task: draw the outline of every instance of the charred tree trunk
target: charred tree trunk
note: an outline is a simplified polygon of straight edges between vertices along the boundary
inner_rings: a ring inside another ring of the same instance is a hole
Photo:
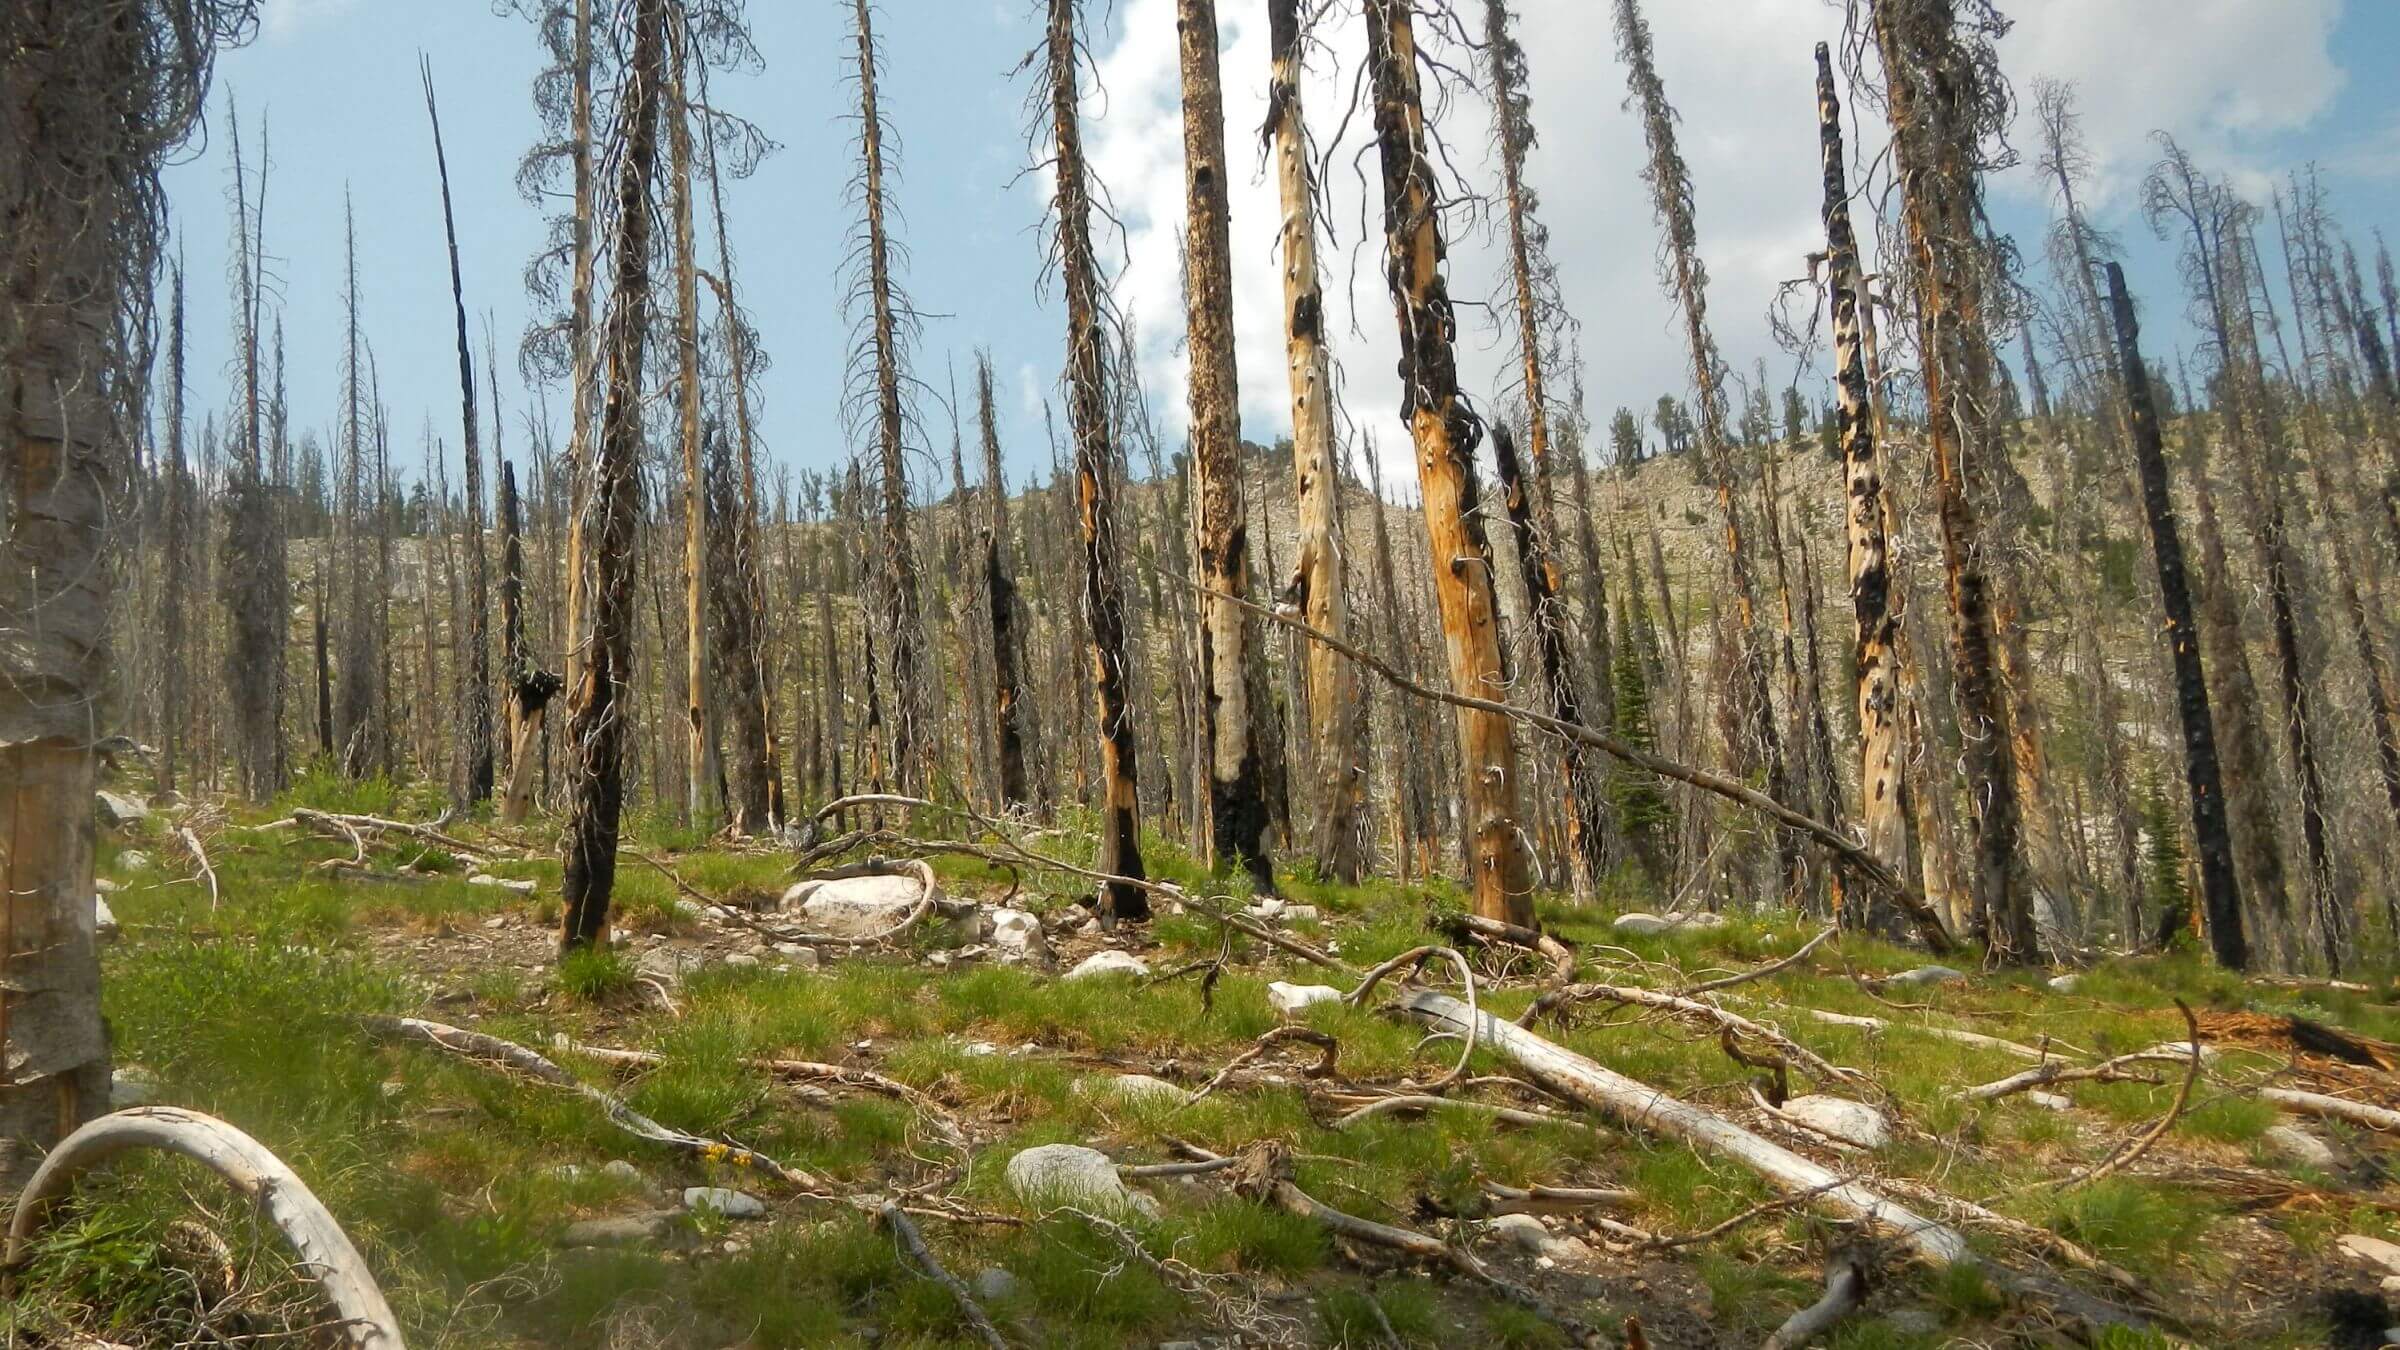
[[[1284,599],[1314,628],[1339,637],[1349,633],[1349,603],[1344,582],[1346,549],[1340,507],[1341,485],[1334,461],[1333,390],[1317,256],[1316,188],[1311,171],[1301,91],[1303,59],[1297,0],[1270,0],[1268,13],[1272,59],[1267,136],[1275,147],[1279,191],[1288,373],[1292,404],[1295,481],[1301,543]],[[1317,803],[1311,850],[1321,877],[1353,884],[1364,874],[1365,767],[1348,711],[1358,702],[1358,679],[1346,661],[1325,644],[1310,644],[1305,660],[1313,764],[1309,780]]]
[[[184,458],[185,384],[185,303],[183,274],[179,263],[174,272],[169,328],[165,487],[161,605],[158,617],[161,634],[161,733],[156,785],[161,792],[174,790],[187,717],[184,611],[190,601],[191,569],[192,486]],[[322,586],[317,610],[321,671],[323,635]]]
[[[489,633],[489,575],[484,533],[482,452],[478,432],[477,404],[457,240],[440,125],[429,63],[423,64],[422,73],[440,183],[453,299],[462,403],[467,591],[462,682],[465,693],[465,771],[460,791],[462,805],[471,807],[490,799],[494,784],[494,737]]]
[[[1192,526],[1199,580],[1214,593],[1201,596],[1200,659],[1212,861],[1242,867],[1259,893],[1273,894],[1274,881],[1265,841],[1268,813],[1248,666],[1258,659],[1256,621],[1241,603],[1249,593],[1248,512],[1241,456],[1236,358],[1232,326],[1231,256],[1215,0],[1177,0],[1187,197],[1186,256],[1191,438],[1197,489]]]
[[[982,531],[982,567],[991,645],[998,800],[1004,810],[1030,802],[1026,766],[1025,719],[1019,675],[1023,651],[1018,612],[1020,607],[1010,554],[1007,493],[994,407],[992,371],[988,354],[978,354],[977,394],[985,489],[989,496],[988,519]]]
[[[502,542],[501,599],[505,672],[511,695],[509,718],[512,730],[508,780],[499,817],[505,824],[520,824],[529,813],[547,706],[563,683],[558,675],[538,668],[526,639],[523,621],[523,559],[519,503],[512,466],[505,459],[500,464],[499,507]]]
[[[1816,53],[1828,296],[1832,316],[1839,437],[1845,469],[1848,571],[1855,629],[1856,706],[1859,729],[1860,809],[1866,847],[1896,871],[1905,868],[1907,827],[1904,812],[1898,690],[1895,675],[1899,623],[1891,579],[1889,530],[1892,508],[1882,478],[1874,400],[1867,373],[1861,325],[1861,307],[1870,302],[1851,219],[1840,108],[1828,46],[1818,43]],[[1855,910],[1838,916],[1846,922],[1880,932],[1895,919],[1870,897]]]
[[[1115,530],[1117,483],[1121,457],[1111,432],[1100,277],[1089,234],[1091,205],[1079,126],[1077,52],[1081,38],[1079,0],[1048,0],[1047,55],[1050,112],[1055,149],[1055,228],[1067,310],[1069,407],[1085,567],[1083,607],[1089,629],[1101,762],[1100,845],[1095,868],[1101,872],[1137,879],[1144,875],[1139,841],[1136,743],[1128,697],[1125,620]],[[1104,921],[1148,919],[1146,892],[1128,883],[1108,882],[1100,888],[1099,909]]]
[[[226,524],[219,581],[229,625],[224,670],[233,716],[233,745],[243,793],[261,802],[280,788],[277,713],[282,666],[278,637],[285,605],[285,569],[264,453],[260,364],[265,172],[262,164],[256,204],[249,200],[237,118],[230,124],[234,170],[236,298],[239,309],[242,416],[239,451],[224,480]]]
[[[617,193],[616,281],[606,337],[610,367],[594,479],[582,543],[593,549],[590,630],[584,665],[571,700],[571,809],[565,832],[561,945],[564,953],[607,942],[623,791],[624,712],[619,699],[630,690],[640,501],[641,401],[649,289],[650,191],[656,165],[659,106],[666,75],[666,0],[634,0],[632,53],[620,113],[624,152]],[[571,572],[587,565],[580,556],[569,559]]]
[[[1481,522],[1473,456],[1484,427],[1459,398],[1452,340],[1455,318],[1442,273],[1444,254],[1433,168],[1427,156],[1411,0],[1367,0],[1368,56],[1382,172],[1387,274],[1399,325],[1404,414],[1411,427],[1451,683],[1459,693],[1486,696],[1506,686],[1491,555]],[[1518,759],[1509,718],[1462,708],[1456,714],[1476,912],[1527,927],[1533,924],[1532,872],[1526,835],[1519,821]]]
[[[671,15],[666,114],[669,137],[672,242],[676,287],[677,425],[683,475],[683,545],[682,554],[686,780],[682,805],[685,818],[695,823],[706,819],[715,777],[708,662],[708,600],[711,583],[700,380],[697,265],[692,202],[691,110],[685,97],[687,68],[693,59],[679,4]]]

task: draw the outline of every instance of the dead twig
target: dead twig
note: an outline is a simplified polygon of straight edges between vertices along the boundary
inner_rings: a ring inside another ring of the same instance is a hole
[[[1868,1287],[1866,1264],[1855,1253],[1843,1251],[1835,1254],[1828,1265],[1824,1293],[1818,1302],[1796,1312],[1762,1343],[1761,1350],[1794,1350],[1805,1345],[1861,1306]]]
[[[2121,1170],[2143,1155],[2169,1130],[2185,1111],[2201,1071],[2203,1049],[2201,1032],[2196,1016],[2180,997],[2174,1001],[2185,1019],[2190,1039],[2190,1055],[2186,1072],[2175,1099],[2166,1113],[2129,1146],[2118,1151],[2100,1164],[2061,1183],[2059,1189],[2063,1192],[2073,1190]]]
[[[897,1203],[886,1200],[876,1212],[876,1220],[891,1230],[907,1255],[927,1277],[947,1291],[978,1338],[994,1350],[1006,1350],[1006,1342],[966,1285],[945,1269],[925,1241],[921,1231]]]
[[[1465,1001],[1470,1013],[1461,1053],[1455,1065],[1441,1077],[1423,1086],[1422,1091],[1438,1095],[1463,1078],[1478,1042],[1480,1019],[1473,1015],[1477,1005],[1477,988],[1471,965],[1454,948],[1421,946],[1394,957],[1368,972],[1344,1000],[1353,1007],[1363,1006],[1365,999],[1384,978],[1400,969],[1418,965],[1434,956],[1447,956],[1457,967],[1464,983]]]
[[[1262,1035],[1254,1044],[1228,1063],[1202,1087],[1175,1109],[1180,1111],[1210,1095],[1244,1068],[1257,1062],[1278,1045],[1298,1042],[1318,1047],[1322,1053],[1319,1063],[1301,1070],[1305,1076],[1314,1080],[1335,1076],[1339,1044],[1331,1034],[1307,1027],[1287,1025],[1275,1028]]]
[[[1686,987],[1675,992],[1681,996],[1688,997],[1732,987],[1774,975],[1802,961],[1818,947],[1837,935],[1839,928],[1829,926],[1789,955],[1772,962],[1730,975]]]

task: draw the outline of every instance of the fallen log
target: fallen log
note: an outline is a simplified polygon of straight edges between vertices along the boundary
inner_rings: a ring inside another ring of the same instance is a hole
[[[304,1181],[270,1151],[235,1126],[202,1114],[173,1107],[143,1107],[103,1116],[74,1131],[45,1158],[18,1199],[7,1238],[7,1263],[13,1267],[24,1257],[26,1242],[43,1228],[55,1202],[68,1194],[79,1177],[123,1154],[149,1148],[191,1158],[224,1179],[236,1192],[258,1205],[291,1246],[341,1322],[345,1344],[356,1350],[404,1350],[398,1322],[362,1256]]]
[[[2052,1055],[2046,1050],[1982,1034],[1951,1028],[1910,1022],[1896,1023],[1881,1018],[1802,1008],[1798,1010],[1819,1021],[1879,1032],[1898,1026],[1935,1037],[1994,1050],[2038,1063],[2049,1061]]]
[[[1792,1064],[1820,1083],[1864,1082],[1866,1076],[1859,1071],[1834,1065],[1776,1030],[1729,1011],[1712,1002],[1638,987],[1600,984],[1576,984],[1541,995],[1519,1019],[1519,1025],[1528,1026],[1543,1012],[1577,1002],[1604,1001],[1655,1009],[1709,1024],[1712,1028],[1747,1036],[1773,1047]]]
[[[2266,1087],[2258,1090],[2258,1096],[2290,1113],[2339,1120],[2382,1131],[2400,1131],[2400,1112],[2368,1103],[2294,1089]]]
[[[1464,1031],[1470,1016],[1481,1017],[1480,1042],[1490,1051],[1511,1060],[1540,1086],[1634,1128],[1646,1129],[1749,1167],[1786,1194],[1814,1193],[1817,1205],[1841,1217],[1889,1232],[1910,1254],[1934,1266],[1978,1267],[1999,1287],[2095,1325],[2145,1325],[2143,1316],[2046,1277],[2014,1270],[1975,1256],[1963,1234],[1946,1224],[1919,1215],[1864,1184],[1849,1180],[1712,1112],[1670,1096],[1488,1013],[1471,1014],[1461,1001],[1431,990],[1416,990],[1403,997],[1400,1007],[1430,1025]]]

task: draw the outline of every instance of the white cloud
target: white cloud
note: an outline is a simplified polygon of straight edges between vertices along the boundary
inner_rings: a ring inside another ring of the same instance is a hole
[[[337,17],[355,8],[359,0],[262,0],[260,7],[260,22],[264,36],[270,40],[286,39],[323,20]]]
[[[2002,59],[2020,92],[2040,73],[2076,81],[2106,200],[2121,209],[2150,158],[2150,128],[2168,126],[2206,161],[2236,168],[2327,113],[2343,79],[2329,47],[2341,0],[2014,0]],[[1773,346],[1765,313],[1779,283],[1799,275],[1819,238],[1813,44],[1841,40],[1841,11],[1816,0],[1653,1],[1646,9],[1696,191],[1701,248],[1712,277],[1711,315],[1726,357],[1739,374],[1763,357],[1776,384],[1792,376],[1792,359]],[[1644,154],[1638,122],[1628,111],[1605,0],[1518,0],[1540,142],[1528,163],[1568,308],[1581,319],[1592,419],[1689,384],[1679,322],[1656,280],[1657,227],[1639,173]],[[1116,299],[1139,334],[1142,372],[1171,437],[1187,422],[1179,252],[1184,213],[1174,0],[1120,0],[1117,40],[1098,57],[1106,95],[1087,106],[1089,156],[1127,229]],[[1268,63],[1264,0],[1220,0],[1224,96],[1234,177],[1231,204],[1244,435],[1263,442],[1289,428],[1275,237],[1281,216],[1271,173],[1257,172]],[[1378,442],[1386,482],[1412,475],[1397,409],[1395,328],[1379,265],[1379,206],[1368,211],[1366,253],[1352,256],[1378,172],[1363,110],[1330,156],[1326,212],[1341,241],[1324,259],[1330,331],[1346,375],[1346,410]],[[1315,134],[1331,137],[1364,49],[1354,3],[1333,6],[1305,98]],[[1502,384],[1509,345],[1493,333],[1494,313],[1462,306],[1462,383],[1487,402]],[[1493,178],[1486,107],[1464,95],[1442,109],[1441,128],[1458,169],[1487,186]],[[1451,290],[1463,302],[1495,297],[1505,258],[1493,238],[1454,230],[1449,242]],[[1849,118],[1863,154],[1879,149],[1870,109]],[[2020,170],[2000,190],[2037,203],[2040,186]],[[2014,138],[2030,153],[2029,115]]]

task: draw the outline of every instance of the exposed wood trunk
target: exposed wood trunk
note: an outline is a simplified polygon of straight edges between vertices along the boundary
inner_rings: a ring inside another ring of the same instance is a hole
[[[606,338],[611,367],[583,544],[593,549],[590,629],[584,667],[573,693],[570,722],[572,802],[564,840],[562,952],[606,943],[623,797],[622,770],[625,713],[618,700],[631,687],[642,429],[640,407],[649,292],[650,190],[656,164],[659,103],[666,75],[665,0],[635,0],[633,46],[619,118],[625,147],[617,193],[616,279]],[[587,559],[570,557],[570,571],[586,567]]]
[[[580,688],[586,578],[577,563],[587,555],[582,536],[593,484],[591,396],[596,387],[596,368],[600,360],[591,310],[595,260],[591,226],[597,210],[592,128],[593,61],[591,0],[575,0],[570,153],[575,187],[571,235],[573,271],[570,296],[571,400],[567,471],[569,491],[563,630],[566,636],[562,654],[568,688]]]
[[[494,784],[494,737],[489,634],[489,575],[484,533],[482,454],[478,432],[477,402],[457,238],[443,144],[429,62],[421,57],[425,95],[434,143],[447,242],[461,392],[466,523],[465,534],[467,583],[464,669],[461,678],[464,691],[465,775],[459,787],[462,805],[472,806],[490,799]]]
[[[1069,409],[1084,560],[1083,613],[1088,624],[1102,785],[1096,870],[1130,879],[1144,876],[1139,840],[1136,742],[1128,693],[1125,621],[1115,527],[1120,456],[1110,425],[1101,280],[1090,240],[1091,201],[1079,126],[1077,52],[1080,41],[1080,0],[1049,0],[1046,54],[1055,155],[1055,229],[1067,311]],[[1145,891],[1128,883],[1103,883],[1098,902],[1103,921],[1148,919],[1149,909]]]
[[[978,422],[982,445],[984,485],[989,498],[988,519],[982,531],[982,564],[992,660],[997,785],[999,803],[1005,810],[1029,802],[1025,755],[1025,712],[1019,674],[1022,658],[1018,598],[1010,552],[1007,488],[994,409],[992,370],[988,353],[979,353],[977,365]]]
[[[526,640],[523,621],[523,561],[520,512],[513,468],[505,459],[500,463],[499,504],[502,551],[500,597],[503,620],[503,660],[511,697],[508,708],[511,737],[508,778],[500,814],[503,824],[521,824],[529,813],[547,705],[560,686],[559,676],[537,668]]]
[[[187,715],[184,609],[190,603],[191,532],[194,490],[184,461],[185,379],[185,303],[183,274],[179,263],[174,272],[169,328],[165,488],[161,602],[158,615],[161,635],[161,734],[155,783],[160,792],[174,790]],[[324,626],[322,587],[320,580],[317,616],[319,679],[323,680]]]
[[[2107,264],[2110,305],[2119,349],[2119,380],[2126,394],[2135,453],[2176,680],[2177,707],[2183,735],[2185,771],[2209,940],[2219,962],[2232,970],[2246,969],[2249,958],[2229,824],[2197,628],[2169,486],[2163,446],[2147,370],[2140,353],[2138,324],[2119,264]]]
[[[685,789],[682,801],[683,817],[696,824],[708,818],[715,757],[709,719],[715,713],[709,690],[707,600],[711,587],[700,368],[696,243],[692,199],[691,110],[685,97],[687,67],[693,59],[680,4],[671,11],[665,111],[669,136],[671,224],[676,293],[677,429],[683,478],[682,507],[682,631],[684,654]]]
[[[1387,271],[1400,332],[1403,412],[1411,427],[1451,687],[1461,694],[1482,697],[1500,693],[1509,682],[1499,638],[1491,555],[1481,521],[1473,456],[1483,425],[1460,400],[1451,334],[1455,320],[1442,271],[1444,254],[1433,168],[1427,156],[1411,0],[1366,0],[1370,77],[1382,172]],[[1472,887],[1477,914],[1529,927],[1533,920],[1531,859],[1519,816],[1518,758],[1509,718],[1461,707],[1456,715]]]

